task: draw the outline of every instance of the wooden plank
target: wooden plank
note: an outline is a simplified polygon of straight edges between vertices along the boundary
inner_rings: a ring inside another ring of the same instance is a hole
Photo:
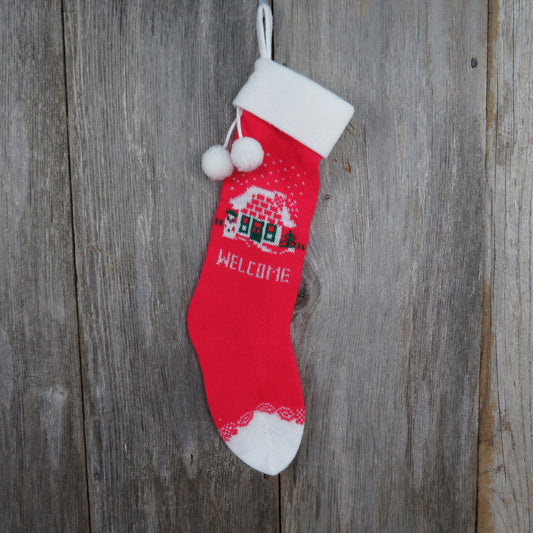
[[[322,186],[310,240],[302,291],[305,297],[296,314],[293,330],[306,399],[307,421],[302,448],[291,470],[281,476],[282,529],[289,531],[392,531],[397,532],[472,531],[475,526],[477,415],[481,311],[482,209],[485,131],[486,3],[480,0],[462,1],[365,2],[333,1],[288,2],[275,1],[275,58],[347,98],[355,107],[355,116],[338,146],[321,168]]]
[[[531,38],[533,23],[533,7],[530,2],[489,1],[489,69],[487,99],[487,182],[485,218],[487,247],[485,271],[483,352],[481,390],[478,517],[478,530],[482,532],[533,531],[533,422],[532,417],[533,387],[533,317],[532,313],[533,293],[532,279],[533,263],[531,256],[533,241],[532,181],[533,171],[533,42]]]
[[[256,52],[255,3],[242,1],[222,2],[170,1],[117,3],[108,1],[80,2],[65,1],[67,70],[73,182],[74,220],[78,270],[82,353],[86,396],[89,486],[94,531],[276,531],[278,527],[278,479],[265,479],[234,457],[219,437],[208,411],[200,369],[186,330],[185,314],[202,265],[220,188],[205,178],[200,169],[201,153],[210,145],[221,141],[232,118],[231,100],[252,70]]]
[[[6,532],[29,531],[87,531],[88,517],[78,348],[68,165],[63,52],[61,22],[61,6],[59,1],[17,3],[3,0],[0,5],[0,184],[0,530]]]

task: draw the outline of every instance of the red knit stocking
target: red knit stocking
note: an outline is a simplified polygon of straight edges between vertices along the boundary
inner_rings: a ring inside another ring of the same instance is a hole
[[[228,445],[242,460],[261,471],[274,474],[286,467],[295,455],[302,437],[304,418],[304,401],[290,337],[290,323],[300,280],[311,220],[314,212],[319,186],[318,164],[321,158],[318,154],[262,120],[245,112],[242,118],[243,134],[259,141],[265,153],[264,162],[258,169],[248,173],[234,172],[232,176],[224,181],[205,262],[199,283],[190,306],[188,320],[190,335],[199,357],[211,412],[219,432]]]

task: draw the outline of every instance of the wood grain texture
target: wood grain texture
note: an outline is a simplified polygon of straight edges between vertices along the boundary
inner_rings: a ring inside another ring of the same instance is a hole
[[[479,470],[478,526],[480,532],[533,531],[533,423],[532,414],[533,392],[533,287],[532,283],[533,265],[531,254],[533,239],[532,183],[533,171],[533,7],[530,2],[515,2],[501,0],[489,2],[489,68],[487,102],[487,153],[486,230],[487,250],[486,259],[485,320],[483,340]]]
[[[307,421],[302,447],[291,469],[281,475],[283,531],[401,532],[472,531],[475,526],[477,417],[483,249],[482,210],[485,134],[486,4],[480,0],[462,1],[299,2],[275,1],[275,58],[336,92],[355,105],[355,117],[329,159],[321,165],[322,188],[312,229],[303,284],[308,304],[297,310],[293,330],[306,399]],[[471,58],[477,58],[477,68],[471,66]]]
[[[208,411],[200,369],[185,326],[186,311],[202,266],[219,191],[199,170],[202,150],[221,140],[232,118],[231,100],[251,72],[256,55],[255,2],[180,1],[122,2],[73,0],[17,3],[0,0],[0,379],[0,531],[169,531],[338,532],[531,531],[533,527],[532,313],[533,95],[533,9],[530,2],[460,0],[274,2],[274,58],[329,88],[355,105],[355,116],[328,160],[321,164],[322,185],[291,330],[306,397],[307,419],[304,440],[294,464],[278,478],[265,478],[236,459],[219,438]],[[86,411],[87,469],[85,463],[82,390]]]
[[[200,369],[186,330],[185,314],[203,262],[220,187],[203,177],[200,166],[201,153],[209,146],[221,141],[232,119],[231,101],[253,68],[256,50],[254,2],[181,1],[123,2],[66,0],[65,5],[68,94],[71,141],[74,218],[78,269],[82,359],[86,397],[89,486],[93,531],[278,531],[278,479],[264,477],[235,458],[219,437],[207,408]]]
[[[60,1],[19,3],[0,0],[0,385],[0,532],[40,532],[87,531],[88,517],[76,313],[68,166],[64,74]]]

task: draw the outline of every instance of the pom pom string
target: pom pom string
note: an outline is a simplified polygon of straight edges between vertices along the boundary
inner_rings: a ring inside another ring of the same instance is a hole
[[[237,107],[236,116],[235,120],[232,123],[227,133],[223,147],[227,148],[236,125],[237,127],[238,138],[242,137],[241,121],[240,121],[242,114],[242,109],[239,107]]]
[[[231,139],[232,134],[237,122],[237,117],[232,123],[227,133],[224,144],[223,145],[224,148],[227,148]]]
[[[238,136],[240,139],[243,135],[242,136],[241,121],[241,117],[243,112],[242,108],[238,107],[237,108],[236,112],[237,130]]]

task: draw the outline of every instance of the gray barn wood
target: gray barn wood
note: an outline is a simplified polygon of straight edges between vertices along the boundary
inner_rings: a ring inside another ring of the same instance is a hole
[[[291,330],[306,397],[307,419],[302,446],[292,466],[277,478],[264,477],[235,458],[219,438],[208,411],[200,369],[185,326],[186,310],[201,270],[220,187],[204,177],[199,166],[202,151],[221,140],[232,119],[231,101],[254,67],[256,1],[95,1],[0,2],[0,500],[0,532],[52,531],[271,532],[527,532],[533,528],[533,452],[531,411],[532,243],[533,10],[529,2],[461,0],[274,2],[274,58],[333,90],[355,106],[355,116],[328,160],[321,163],[321,188]]]
[[[20,4],[3,0],[0,4],[0,383],[0,531],[8,533],[23,531],[86,531],[88,526],[82,399],[80,384],[68,164],[64,82],[64,69],[60,2]]]
[[[533,531],[533,423],[531,410],[533,398],[533,288],[532,284],[533,264],[531,253],[533,241],[533,39],[533,7],[530,2],[515,3],[503,0],[490,2],[489,33],[489,71],[487,101],[487,183],[485,217],[487,247],[485,264],[484,319],[480,425],[478,526],[481,532]]]

